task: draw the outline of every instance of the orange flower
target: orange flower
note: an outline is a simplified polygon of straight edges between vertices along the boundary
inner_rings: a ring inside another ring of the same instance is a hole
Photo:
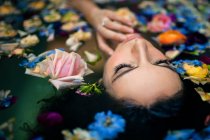
[[[170,30],[168,31],[167,31],[163,33],[161,33],[158,37],[158,39],[160,43],[165,45],[176,44],[181,44],[185,42],[187,38],[186,37],[186,36],[182,34],[178,31],[174,30]]]

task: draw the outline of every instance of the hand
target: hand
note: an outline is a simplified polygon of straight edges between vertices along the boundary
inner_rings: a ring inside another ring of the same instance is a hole
[[[99,48],[107,54],[110,55],[114,52],[113,51],[110,46],[106,43],[106,39],[108,39],[121,42],[122,41],[126,39],[126,34],[132,33],[134,32],[132,28],[132,22],[127,19],[124,18],[119,16],[114,12],[110,10],[104,10],[98,9],[94,11],[89,21],[96,29],[97,31],[97,36],[99,47]]]
[[[99,48],[99,49],[105,53],[110,56],[112,55],[114,51],[107,43],[104,37],[102,36],[97,32],[96,35],[97,40]]]

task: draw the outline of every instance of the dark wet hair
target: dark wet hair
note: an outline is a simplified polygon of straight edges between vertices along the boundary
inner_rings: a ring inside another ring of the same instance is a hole
[[[192,85],[187,82],[187,86],[185,86],[184,91],[176,94],[172,97],[167,99],[161,100],[154,104],[150,108],[146,108],[142,106],[138,106],[130,102],[125,101],[121,101],[114,99],[104,92],[102,95],[84,96],[77,95],[74,90],[67,91],[61,95],[52,97],[52,98],[45,100],[42,108],[40,112],[45,112],[54,111],[60,113],[64,118],[64,123],[60,125],[51,127],[45,126],[38,124],[34,130],[33,135],[39,135],[43,136],[47,140],[58,140],[63,139],[61,132],[61,130],[66,129],[72,130],[78,127],[85,129],[93,121],[94,117],[97,112],[106,111],[110,110],[114,113],[116,113],[122,116],[126,119],[126,128],[125,132],[119,135],[117,139],[124,140],[122,139],[131,140],[129,139],[154,140],[163,139],[169,129],[193,128],[197,128],[199,129],[203,127],[203,121],[206,115],[206,114],[210,113],[209,106],[201,101],[199,96],[195,93],[193,88],[191,87]],[[190,89],[188,88],[190,85]]]

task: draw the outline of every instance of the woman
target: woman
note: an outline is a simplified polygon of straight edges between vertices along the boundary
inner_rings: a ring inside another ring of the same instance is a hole
[[[58,125],[51,126],[45,125],[48,123],[43,123],[37,127],[36,135],[38,134],[42,136],[46,139],[63,139],[61,132],[63,129],[67,129],[71,130],[78,127],[85,128],[91,123],[94,117],[95,113],[103,111],[112,110],[112,112],[122,115],[126,120],[126,128],[124,133],[121,134],[116,138],[121,140],[123,139],[127,140],[131,139],[160,140],[164,138],[168,130],[187,128],[192,128],[201,129],[204,125],[205,116],[210,113],[209,104],[202,102],[198,95],[193,88],[192,83],[188,81],[182,82],[177,73],[172,70],[164,55],[150,43],[138,35],[133,34],[128,36],[128,39],[118,45],[115,51],[108,61],[105,67],[104,78],[104,83],[109,93],[104,93],[101,95],[85,96],[81,96],[75,93],[75,90],[66,91],[68,92],[45,101],[46,103],[41,112],[48,112],[50,111],[57,112],[63,116],[63,123]]]

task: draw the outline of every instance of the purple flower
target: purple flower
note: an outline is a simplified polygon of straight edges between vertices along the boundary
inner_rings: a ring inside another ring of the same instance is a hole
[[[205,63],[206,64],[210,65],[210,57],[206,56],[201,56],[199,60]]]
[[[199,44],[203,44],[207,43],[208,40],[206,36],[200,33],[196,32],[192,33],[187,35],[187,40],[185,44],[188,45],[192,45],[196,43]]]
[[[41,114],[40,114],[37,119],[39,120],[37,121],[41,124],[46,125],[44,126],[48,126],[50,127],[59,125],[63,123],[63,116],[60,114],[56,112],[46,112]]]

